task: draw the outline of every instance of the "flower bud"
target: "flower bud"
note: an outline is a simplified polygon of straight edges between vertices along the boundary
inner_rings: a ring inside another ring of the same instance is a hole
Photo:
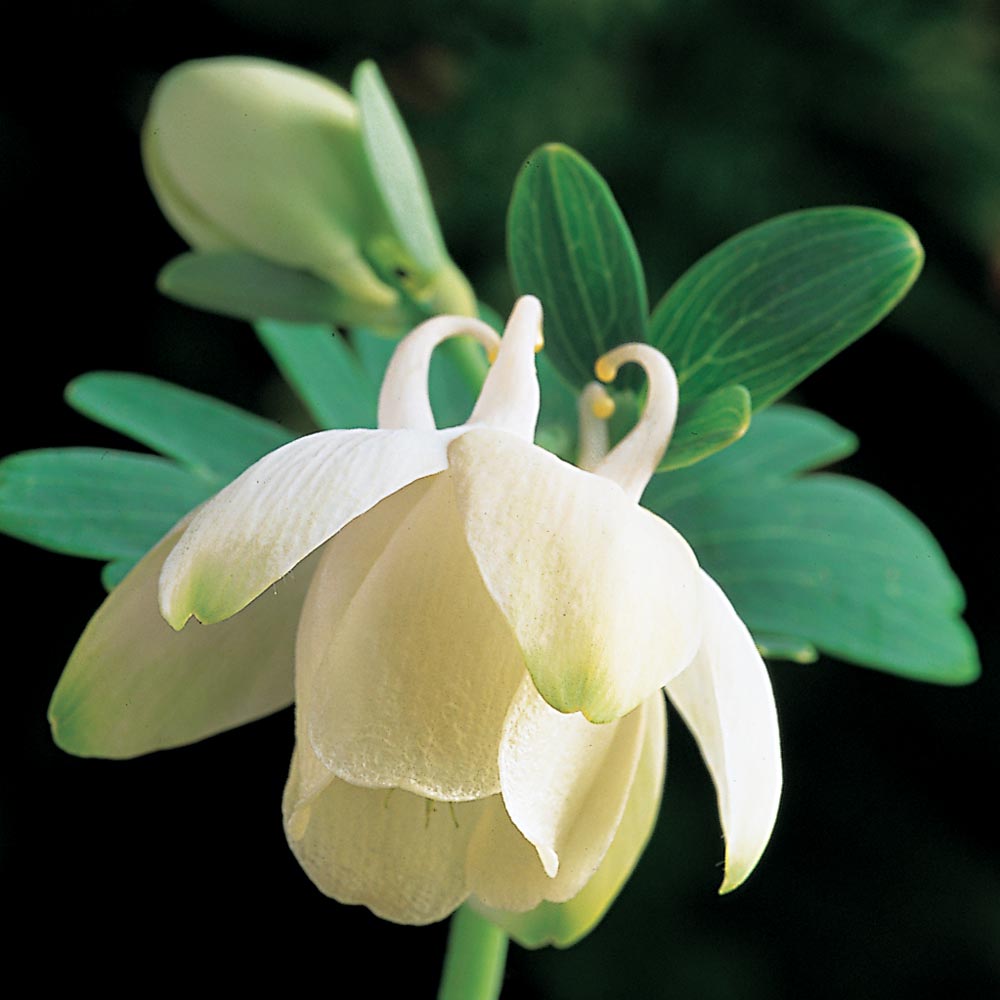
[[[346,91],[310,72],[261,59],[228,57],[187,62],[170,71],[157,86],[143,130],[143,160],[151,188],[165,216],[195,251],[169,267],[160,286],[169,295],[198,306],[249,319],[267,315],[278,318],[364,324],[388,332],[402,332],[415,320],[436,312],[475,314],[475,298],[466,280],[447,256],[423,263],[396,230],[363,143],[360,106]]]

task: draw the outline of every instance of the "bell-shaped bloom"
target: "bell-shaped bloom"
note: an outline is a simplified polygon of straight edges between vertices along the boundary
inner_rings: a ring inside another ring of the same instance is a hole
[[[149,183],[166,218],[196,252],[178,257],[161,273],[161,290],[190,304],[251,320],[264,315],[282,319],[357,324],[399,333],[421,316],[444,312],[475,315],[475,299],[467,282],[445,252],[432,217],[429,222],[431,254],[417,252],[394,220],[376,179],[378,165],[371,162],[371,148],[364,143],[360,108],[350,94],[323,78],[303,70],[262,59],[227,57],[192,61],[176,67],[157,84],[143,131],[143,158]]]
[[[641,422],[612,450],[591,446],[587,471],[568,464],[532,444],[539,402],[534,352],[541,339],[541,306],[530,296],[519,300],[501,341],[480,321],[444,316],[421,325],[397,347],[381,389],[378,430],[327,431],[299,439],[263,458],[181,524],[112,592],[81,638],[53,698],[50,719],[59,745],[78,754],[125,757],[198,739],[280,708],[295,696],[296,748],[284,799],[285,826],[291,848],[314,883],[328,895],[403,923],[435,922],[468,899],[525,944],[571,943],[597,922],[633,868],[656,820],[665,765],[665,690],[697,738],[715,783],[726,844],[725,892],[741,883],[757,863],[773,827],[781,781],[775,709],[767,674],[749,633],[679,534],[637,502],[671,434],[677,406],[677,381],[664,357],[645,345],[625,345],[601,359],[598,374],[609,380],[626,360],[644,365],[650,381]],[[496,358],[467,423],[437,430],[425,389],[431,351],[443,338],[473,333]]]

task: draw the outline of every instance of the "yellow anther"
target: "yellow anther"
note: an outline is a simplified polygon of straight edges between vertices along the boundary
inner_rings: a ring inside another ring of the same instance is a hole
[[[616,405],[612,397],[606,393],[601,396],[594,398],[591,403],[591,412],[598,420],[609,420],[615,411]]]
[[[492,346],[487,349],[487,354],[488,362],[491,366],[496,360],[499,353],[499,345]]]
[[[537,339],[534,348],[536,354],[540,352],[544,347],[544,337],[540,326],[538,330]]]
[[[618,371],[618,366],[610,362],[605,355],[597,360],[594,367],[595,375],[601,382],[608,383],[614,380]]]

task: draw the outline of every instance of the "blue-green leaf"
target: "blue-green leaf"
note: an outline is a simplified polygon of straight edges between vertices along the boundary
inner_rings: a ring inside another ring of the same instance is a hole
[[[654,509],[669,508],[685,501],[697,502],[697,497],[714,492],[755,493],[781,485],[797,475],[829,465],[852,454],[857,448],[857,437],[822,414],[802,408],[784,404],[757,415],[745,437],[723,453],[712,456],[696,466],[658,474],[653,477],[644,495],[643,504]]]
[[[759,642],[778,636],[784,646],[808,651],[810,646],[848,661],[914,679],[949,684],[968,683],[979,674],[976,644],[960,617],[964,604],[962,589],[928,528],[885,493],[861,481],[828,474],[800,476],[805,472],[849,451],[854,438],[823,417],[790,407],[779,407],[758,415],[746,436],[727,450],[683,471],[656,476],[644,502],[676,526],[691,544],[706,570],[719,582]]]
[[[683,401],[689,403],[729,384],[740,383],[749,390],[756,410],[767,406],[880,321],[908,291],[922,267],[923,251],[915,232],[901,219],[872,209],[833,207],[794,212],[762,223],[731,238],[692,266],[663,297],[650,319],[649,341],[670,358],[677,372]]]
[[[368,373],[356,354],[342,337],[325,325],[294,324],[267,319],[255,323],[257,335],[272,357],[283,376],[296,393],[319,428],[375,427],[379,384]]]
[[[609,349],[626,342],[645,340],[648,302],[641,263],[629,228],[605,181],[587,161],[568,147],[554,144],[539,148],[527,159],[515,183],[508,214],[508,253],[511,272],[518,294],[535,294],[543,304],[546,353],[563,377],[578,388],[593,380],[594,361]],[[625,370],[622,385],[634,384],[635,376]]]
[[[752,405],[749,392],[742,385],[731,385],[719,389],[688,407],[684,407],[678,417],[677,426],[659,468],[663,470],[678,469],[695,464],[726,448],[743,436],[750,425]]]
[[[356,322],[360,319],[348,298],[334,286],[307,272],[287,268],[242,251],[220,251],[216,252],[187,252],[171,260],[159,273],[156,286],[165,295],[183,304],[252,322],[262,316],[271,316],[292,322],[309,323]]]
[[[104,449],[72,448],[31,451],[13,455],[0,462],[0,531],[51,550],[90,558],[135,561],[156,543],[173,525],[214,492],[212,482],[163,458]]]
[[[231,480],[264,455],[291,440],[294,436],[278,425],[220,400],[144,375],[113,372],[94,372],[78,377],[67,386],[66,399],[73,408],[101,424],[120,432],[201,474],[218,488]]]
[[[363,369],[374,386],[381,386],[387,368],[398,341],[385,337],[365,328],[357,328],[351,331],[351,342]]]
[[[536,362],[540,391],[540,410],[534,443],[572,463],[576,460],[578,433],[578,394],[560,375],[543,350],[536,357]]]

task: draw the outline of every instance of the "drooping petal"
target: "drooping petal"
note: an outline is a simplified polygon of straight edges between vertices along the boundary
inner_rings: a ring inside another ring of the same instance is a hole
[[[398,787],[430,798],[459,801],[495,794],[500,788],[497,754],[508,706],[525,673],[522,655],[508,624],[486,592],[464,538],[447,471],[435,476],[415,502],[409,502],[410,486],[351,523],[326,548],[303,611],[297,654],[297,698],[302,734],[333,774],[354,784],[370,787]],[[344,568],[365,566],[365,575],[353,589],[344,580]],[[385,539],[380,551],[372,556],[372,538]]]
[[[470,886],[477,897],[490,906],[508,910],[529,910],[544,900],[564,901],[576,895],[599,867],[621,823],[642,750],[647,714],[645,705],[610,725],[594,725],[580,716],[560,714],[542,700],[526,677],[509,712],[499,756],[503,802],[484,813],[470,849]]]
[[[294,646],[299,612],[316,562],[309,558],[230,621],[208,627],[192,621],[178,633],[159,615],[157,588],[161,567],[184,530],[183,522],[162,540],[110,594],[83,633],[54,692],[49,711],[55,741],[66,751],[82,756],[125,758],[192,742],[271,713],[292,703]]]
[[[537,688],[549,704],[563,712],[580,711],[593,722],[608,722],[628,713],[689,663],[700,642],[700,585],[696,560],[685,540],[665,522],[628,500],[617,484],[572,467],[548,453],[501,431],[472,429],[449,446],[449,463],[467,539],[489,592],[512,625]]]
[[[377,431],[360,429],[322,432],[301,438],[265,456],[201,508],[164,564],[160,585],[160,606],[165,619],[179,629],[192,614],[205,623],[219,622],[235,614],[354,518],[412,481],[439,471],[447,465],[446,446],[450,433],[409,430]]]
[[[705,641],[690,667],[666,686],[667,693],[697,740],[717,790],[721,822],[726,841],[725,877],[719,893],[734,890],[749,876],[764,851],[775,823],[782,781],[782,773],[776,710],[768,672],[747,629],[716,582],[702,573],[705,602]]]
[[[283,809],[289,846],[313,883],[325,894],[347,904],[363,904],[384,919],[409,924],[426,924],[445,918],[468,896],[465,863],[468,845],[486,801],[463,803],[435,803],[401,790],[370,789],[354,786],[331,776],[325,786],[308,796],[302,794],[299,778],[302,757],[311,752],[301,744],[297,747],[285,792]]]
[[[646,715],[642,752],[622,819],[614,838],[598,869],[579,893],[562,904],[544,901],[534,909],[523,913],[493,909],[483,906],[474,898],[472,903],[523,947],[536,948],[549,944],[567,948],[589,933],[603,917],[627,881],[651,836],[659,812],[666,762],[666,714],[663,696],[659,691],[645,702],[642,709]]]

